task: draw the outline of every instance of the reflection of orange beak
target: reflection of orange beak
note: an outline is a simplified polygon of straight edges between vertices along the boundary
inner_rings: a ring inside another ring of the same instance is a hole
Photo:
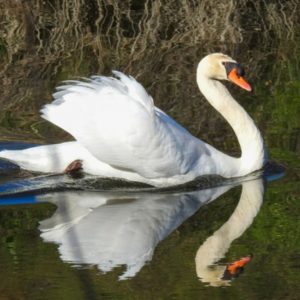
[[[234,262],[227,266],[227,270],[231,273],[230,274],[234,275],[237,271],[239,268],[243,268],[251,259],[251,257],[249,256],[248,256],[241,258],[241,259]]]
[[[231,81],[242,88],[250,92],[252,89],[250,85],[245,80],[242,76],[238,76],[236,67],[235,69],[234,67],[231,72],[228,75],[228,77],[230,80]]]

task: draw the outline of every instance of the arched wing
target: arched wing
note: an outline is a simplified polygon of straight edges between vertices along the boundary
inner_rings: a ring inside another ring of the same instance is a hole
[[[72,81],[60,87],[54,95],[54,101],[42,108],[42,117],[60,127],[69,133],[98,159],[116,168],[136,172],[145,177],[152,178],[167,177],[184,173],[188,169],[195,159],[193,143],[194,139],[188,132],[168,116],[158,109],[154,107],[152,98],[136,80],[119,72],[114,72],[119,78],[97,76],[85,81]]]

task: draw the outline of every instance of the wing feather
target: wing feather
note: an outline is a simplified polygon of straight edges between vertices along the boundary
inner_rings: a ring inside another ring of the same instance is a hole
[[[195,154],[192,147],[193,139],[189,133],[168,116],[155,107],[152,98],[141,85],[134,78],[127,76],[120,72],[114,71],[115,77],[92,76],[90,80],[80,81],[69,81],[64,85],[59,87],[54,94],[54,101],[46,106],[41,110],[43,118],[53,123],[68,132],[93,155],[101,161],[120,169],[136,172],[145,177],[150,178],[166,177],[180,174],[185,172],[193,161]]]

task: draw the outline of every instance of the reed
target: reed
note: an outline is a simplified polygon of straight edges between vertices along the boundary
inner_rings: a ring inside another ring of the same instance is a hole
[[[50,129],[39,117],[39,108],[45,103],[51,101],[51,93],[55,85],[61,80],[98,73],[110,74],[111,69],[118,69],[137,77],[152,95],[158,105],[166,110],[196,134],[207,127],[218,129],[221,123],[200,117],[204,114],[210,114],[210,110],[199,94],[195,82],[195,68],[198,61],[205,54],[215,51],[225,52],[248,64],[253,79],[273,70],[275,66],[264,63],[266,59],[271,61],[276,57],[278,71],[269,80],[278,81],[284,69],[284,61],[292,57],[299,48],[297,41],[299,34],[299,17],[300,10],[298,1],[286,1],[282,3],[275,1],[237,1],[231,0],[213,1],[209,0],[199,1],[188,0],[180,1],[166,1],[162,0],[150,1],[77,0],[33,1],[0,0],[0,82],[2,89],[0,100],[2,108],[0,115],[0,128],[18,133],[28,134],[31,138],[41,140],[52,135]],[[53,135],[59,139],[66,137],[62,134],[58,136]],[[4,130],[0,129],[3,138]]]

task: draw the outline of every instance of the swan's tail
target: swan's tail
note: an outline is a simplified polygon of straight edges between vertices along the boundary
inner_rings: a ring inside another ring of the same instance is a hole
[[[68,142],[66,143],[50,145],[45,145],[33,147],[22,150],[4,150],[0,151],[0,159],[5,159],[11,162],[17,164],[21,168],[27,170],[38,172],[51,173],[59,173],[63,172],[68,165],[73,161],[80,158],[82,156],[81,149],[77,142]]]

